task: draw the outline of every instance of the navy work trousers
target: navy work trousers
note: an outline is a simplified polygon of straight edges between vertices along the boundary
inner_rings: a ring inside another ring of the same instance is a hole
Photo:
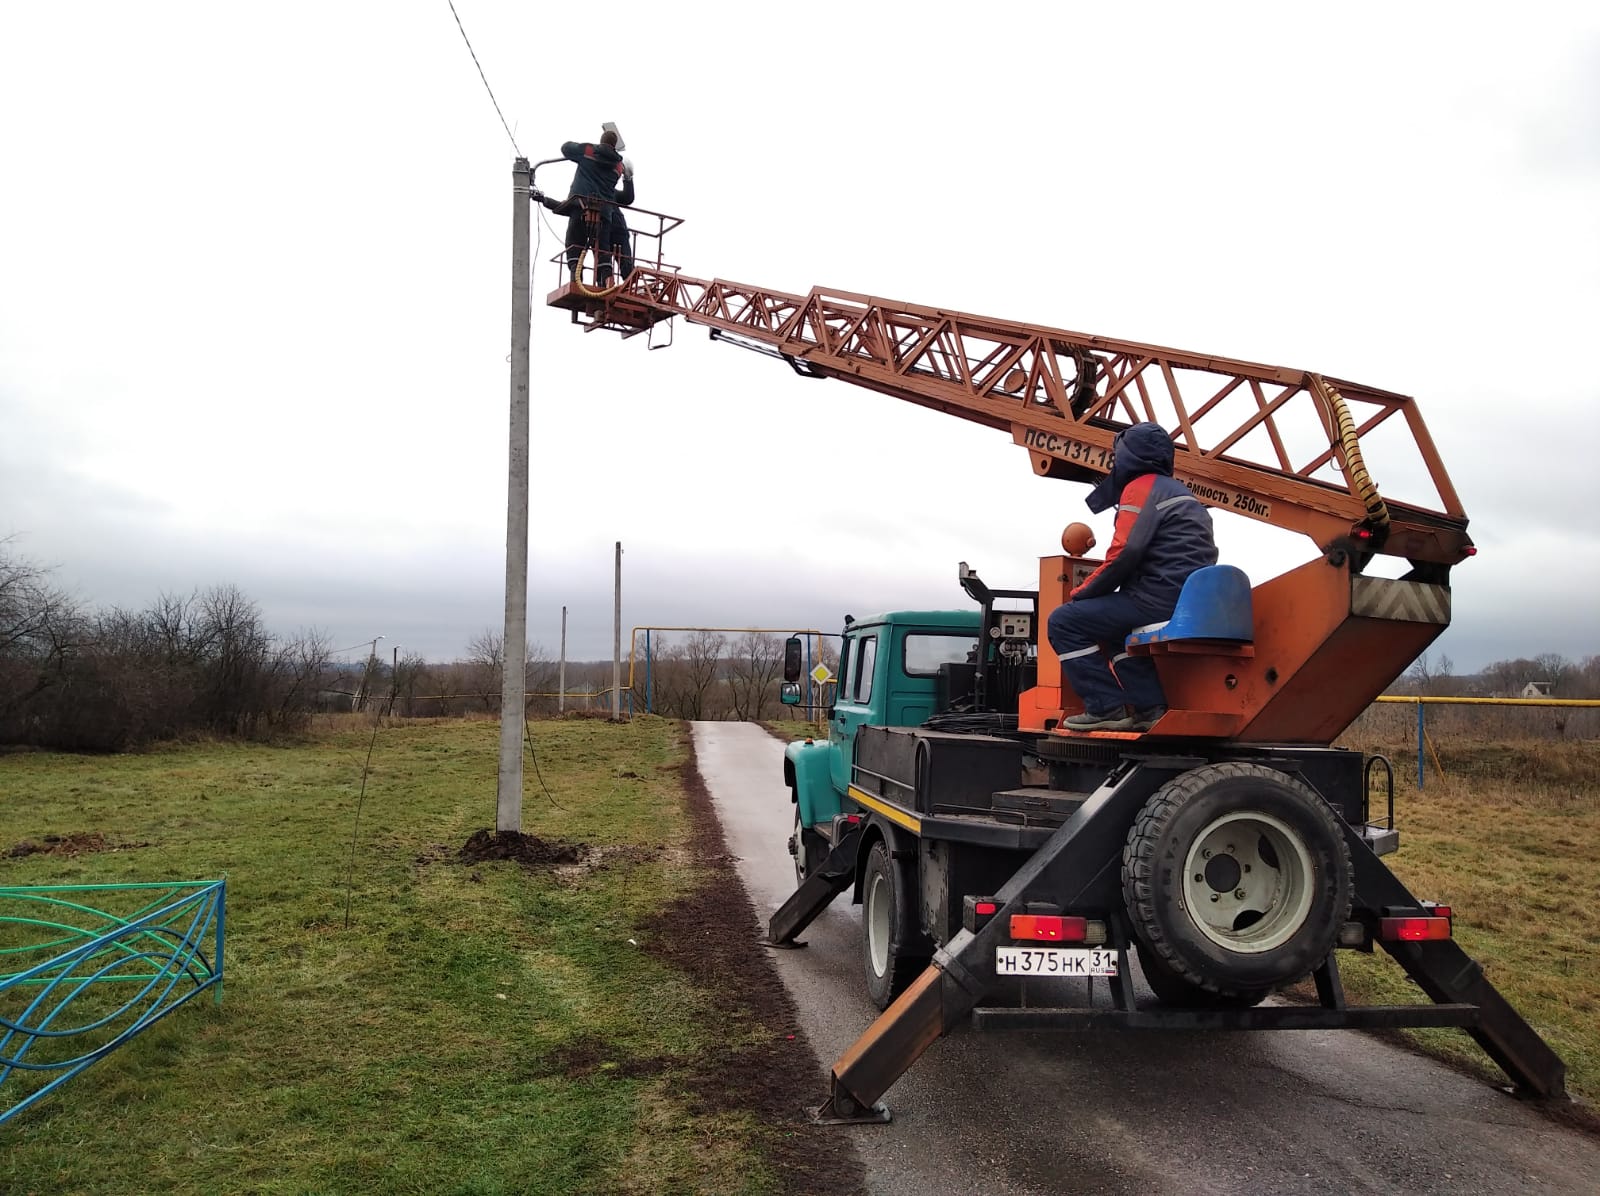
[[[1127,636],[1134,628],[1171,618],[1171,610],[1154,609],[1119,593],[1062,603],[1049,616],[1047,626],[1048,641],[1060,658],[1065,681],[1083,702],[1087,712],[1095,714],[1117,713],[1125,704],[1141,711],[1166,704],[1153,661],[1147,656],[1129,656],[1124,645]]]

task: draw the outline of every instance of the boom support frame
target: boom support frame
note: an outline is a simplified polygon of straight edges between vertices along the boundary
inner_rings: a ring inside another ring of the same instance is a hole
[[[1346,550],[1359,567],[1376,551],[1432,566],[1431,578],[1474,552],[1461,503],[1413,398],[1322,374],[935,308],[818,287],[803,295],[718,279],[703,281],[660,265],[639,267],[616,291],[600,298],[569,281],[547,299],[598,327],[643,330],[675,315],[712,329],[714,335],[785,359],[805,374],[839,379],[1011,434],[1038,475],[1093,483],[1110,469],[1114,438],[1127,425],[1148,420],[1168,428],[1177,448],[1175,472],[1206,503],[1310,536],[1322,551]],[[1379,430],[1408,455],[1407,474],[1431,485],[1433,506],[1384,501],[1366,470],[1361,439]]]

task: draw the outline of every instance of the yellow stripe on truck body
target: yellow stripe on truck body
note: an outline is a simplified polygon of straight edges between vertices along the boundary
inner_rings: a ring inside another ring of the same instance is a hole
[[[879,798],[867,793],[854,785],[849,785],[848,794],[850,798],[866,808],[880,814],[892,822],[920,836],[922,824],[921,819]]]

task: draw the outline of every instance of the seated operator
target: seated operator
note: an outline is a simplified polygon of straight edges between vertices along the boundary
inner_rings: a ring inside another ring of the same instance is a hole
[[[1071,730],[1148,730],[1167,710],[1154,663],[1148,656],[1130,656],[1123,645],[1132,629],[1171,618],[1184,582],[1193,571],[1217,563],[1210,513],[1185,485],[1173,478],[1174,446],[1169,434],[1155,423],[1138,423],[1116,437],[1111,472],[1088,495],[1085,502],[1094,513],[1117,506],[1114,538],[1103,564],[1048,616],[1048,640],[1060,658],[1064,679],[1084,702],[1084,713],[1068,717],[1062,725]]]

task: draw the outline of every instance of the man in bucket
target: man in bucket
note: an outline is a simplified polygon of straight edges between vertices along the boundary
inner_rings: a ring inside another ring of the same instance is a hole
[[[1153,660],[1129,654],[1123,644],[1133,629],[1171,618],[1185,579],[1192,573],[1218,561],[1209,511],[1184,484],[1173,478],[1174,446],[1169,434],[1155,423],[1138,423],[1116,437],[1111,471],[1090,493],[1085,502],[1095,513],[1117,506],[1115,533],[1104,563],[1048,616],[1048,641],[1059,656],[1065,681],[1084,703],[1084,712],[1067,718],[1062,726],[1071,730],[1148,730],[1167,710]]]

